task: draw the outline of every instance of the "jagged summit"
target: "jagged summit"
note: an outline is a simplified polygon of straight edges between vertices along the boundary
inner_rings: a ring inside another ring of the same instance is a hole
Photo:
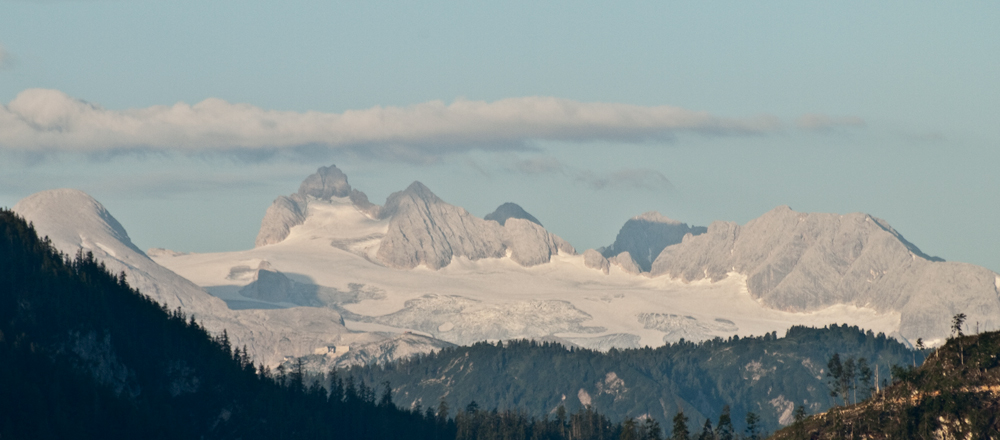
[[[346,175],[334,165],[320,167],[317,172],[307,177],[301,184],[297,193],[286,196],[279,196],[267,210],[261,223],[261,227],[255,242],[255,247],[265,246],[283,241],[288,235],[292,227],[302,224],[305,220],[308,213],[308,206],[310,197],[320,200],[328,201],[335,197],[340,198],[348,197],[353,205],[360,211],[371,218],[378,218],[382,213],[381,207],[370,202],[366,194],[356,189],[351,188]]]
[[[331,197],[348,197],[352,189],[345,174],[334,165],[324,167],[320,167],[315,174],[311,175],[304,180],[300,186],[298,193],[303,196],[312,196],[318,199],[328,199]]]
[[[664,248],[681,242],[684,236],[688,234],[697,235],[704,233],[708,228],[696,226],[691,227],[684,223],[669,218],[655,211],[650,211],[634,217],[627,221],[618,234],[613,244],[600,250],[604,257],[610,259],[618,256],[623,252],[627,251],[641,272],[650,272],[653,262]]]
[[[515,218],[527,220],[540,226],[543,226],[536,218],[527,212],[520,206],[514,203],[508,202],[501,205],[494,211],[483,218],[486,220],[492,220],[498,222],[501,226],[505,225],[506,221],[511,218]]]
[[[634,217],[631,219],[658,223],[678,225],[683,223],[663,215],[657,211],[649,211]]]
[[[936,338],[948,333],[949,317],[963,310],[987,328],[996,328],[1000,323],[1000,304],[997,300],[1000,277],[987,269],[969,264],[944,262],[919,251],[883,220],[864,213],[845,214],[800,213],[782,205],[742,226],[732,222],[713,222],[705,233],[664,249],[652,266],[652,276],[664,275],[685,281],[705,279],[720,280],[735,272],[745,275],[747,288],[752,296],[773,309],[801,312],[813,311],[839,304],[873,308],[880,312],[899,311],[901,315],[900,332],[908,337]]]
[[[392,218],[400,210],[400,206],[412,203],[432,205],[440,204],[444,202],[425,185],[418,181],[414,181],[405,190],[392,193],[387,197],[386,202],[381,212],[381,218]]]

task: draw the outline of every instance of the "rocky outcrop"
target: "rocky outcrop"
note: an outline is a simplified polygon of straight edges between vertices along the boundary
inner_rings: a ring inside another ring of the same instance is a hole
[[[628,252],[642,272],[650,272],[653,262],[664,248],[681,242],[686,234],[698,235],[706,232],[707,227],[691,226],[664,216],[657,212],[647,212],[628,220],[619,232],[614,243],[610,246],[603,249],[602,254],[607,258],[612,258],[623,252]]]
[[[783,205],[742,226],[729,222],[714,222],[705,234],[686,237],[682,243],[665,248],[652,265],[652,276],[667,276],[685,281],[705,279],[722,280],[730,271],[746,275],[749,293],[769,307],[790,311],[812,311],[838,304],[869,307],[881,312],[901,312],[900,332],[907,338],[936,338],[948,334],[951,316],[965,312],[970,322],[978,322],[984,330],[1000,327],[1000,302],[998,298],[998,275],[984,268],[968,264],[946,262],[922,253],[883,220],[861,213],[844,215],[798,213]]]
[[[548,232],[538,224],[525,219],[517,218],[508,218],[503,229],[503,244],[511,251],[510,258],[521,265],[527,267],[549,262],[552,256],[562,252],[570,255],[575,254],[575,249],[560,238]]]
[[[298,192],[289,196],[279,196],[267,210],[261,223],[261,227],[255,242],[255,248],[280,242],[286,239],[292,227],[302,224],[307,216],[309,199],[328,200],[335,197],[340,198],[348,197],[356,208],[370,218],[379,218],[381,207],[370,202],[366,194],[351,187],[345,174],[334,165],[326,167],[320,167],[317,172],[307,177],[300,186]]]
[[[302,224],[306,218],[307,200],[298,194],[294,194],[290,196],[279,196],[267,210],[261,224],[261,228],[255,241],[255,247],[263,246],[280,242],[288,236],[292,227]]]
[[[501,226],[505,226],[506,221],[511,218],[527,220],[540,226],[543,226],[536,218],[527,212],[520,206],[514,203],[507,202],[501,205],[494,211],[483,218],[486,220],[492,220],[498,222]]]
[[[390,267],[408,269],[423,264],[435,270],[448,265],[453,257],[463,256],[473,260],[485,258],[499,258],[505,256],[502,233],[498,224],[477,218],[461,208],[445,203],[420,182],[414,182],[406,190],[389,195],[382,215],[391,219],[388,230],[377,253],[377,259]]]
[[[611,263],[616,265],[623,271],[629,274],[636,275],[640,274],[642,272],[640,267],[628,251],[624,251],[608,260]]]
[[[383,238],[376,256],[382,263],[394,268],[409,269],[422,264],[436,270],[448,265],[454,257],[465,257],[471,260],[504,257],[510,249],[512,259],[525,267],[549,262],[552,255],[560,253],[575,254],[575,249],[559,237],[547,232],[538,224],[529,220],[512,217],[505,219],[505,226],[500,226],[499,222],[481,219],[470,214],[465,209],[445,203],[420,182],[414,182],[406,190],[390,195],[381,213],[383,217],[390,219],[388,231]]]
[[[602,271],[604,274],[608,274],[610,266],[608,260],[596,250],[592,249],[589,249],[583,253],[584,263],[586,267]]]
[[[352,189],[347,180],[347,176],[334,165],[326,167],[320,167],[317,172],[307,177],[300,186],[298,193],[303,196],[311,196],[322,200],[334,197],[340,198],[349,196]]]

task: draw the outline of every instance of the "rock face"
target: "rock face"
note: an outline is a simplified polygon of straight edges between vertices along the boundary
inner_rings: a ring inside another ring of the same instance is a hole
[[[255,241],[256,247],[277,243],[285,239],[288,235],[291,228],[303,223],[305,219],[307,207],[306,199],[297,193],[290,196],[279,196],[267,210],[261,224],[261,228]]]
[[[503,243],[511,251],[510,258],[523,266],[528,267],[549,262],[552,256],[561,252],[570,255],[575,254],[575,249],[559,237],[548,232],[537,223],[526,219],[516,218],[509,218],[503,228]]]
[[[376,257],[390,267],[409,269],[422,264],[436,270],[448,265],[453,257],[463,256],[473,260],[485,258],[500,258],[505,256],[502,231],[498,224],[477,218],[463,209],[445,203],[419,182],[414,182],[406,190],[389,195],[382,214],[391,219],[388,231],[382,241]]]
[[[358,210],[364,213],[371,218],[378,218],[380,213],[380,207],[371,203],[363,192],[351,188],[346,175],[334,165],[322,167],[303,181],[297,193],[287,196],[279,196],[267,210],[261,224],[261,228],[255,241],[255,248],[283,241],[288,235],[292,227],[302,224],[305,220],[308,210],[308,201],[310,197],[321,200],[328,200],[334,197],[340,198],[348,197]]]
[[[320,167],[315,174],[308,176],[301,184],[297,194],[304,196],[310,196],[320,199],[328,199],[332,197],[348,197],[352,189],[347,180],[347,176],[334,165],[326,167]]]
[[[641,268],[628,251],[624,251],[619,254],[609,259],[608,261],[616,265],[625,272],[630,274],[637,275],[641,273]]]
[[[593,249],[589,249],[583,253],[584,261],[586,267],[599,270],[605,274],[609,274],[609,261],[599,252]]]
[[[507,220],[513,218],[527,220],[540,226],[543,226],[535,217],[528,213],[520,206],[514,203],[507,202],[501,205],[493,212],[485,216],[484,219],[497,221],[502,226],[504,226]]]
[[[390,219],[388,231],[382,240],[377,255],[378,260],[390,267],[405,269],[410,269],[422,264],[436,270],[448,265],[454,257],[465,257],[471,260],[504,257],[510,249],[512,259],[522,265],[529,266],[549,262],[552,255],[559,253],[575,254],[575,250],[561,238],[547,232],[538,224],[529,220],[511,217],[505,220],[505,226],[500,226],[499,222],[481,219],[470,214],[464,209],[445,203],[420,182],[414,182],[406,190],[390,195],[382,211],[382,217]]]
[[[730,271],[747,275],[747,287],[751,295],[770,307],[788,311],[812,311],[839,304],[873,308],[879,312],[901,312],[900,333],[909,339],[934,338],[949,333],[950,318],[957,313],[967,313],[969,322],[978,322],[983,330],[1000,327],[1000,276],[984,268],[968,264],[943,262],[940,258],[929,257],[907,241],[883,220],[861,213],[844,215],[796,213],[784,205],[742,226],[729,222],[714,222],[705,234],[685,238],[682,243],[665,248],[652,265],[652,276],[664,275],[686,281],[708,278],[714,281],[724,279]]]
[[[686,234],[699,235],[708,231],[705,227],[693,226],[671,219],[656,212],[648,212],[628,220],[621,229],[612,245],[603,249],[602,255],[609,259],[618,255],[623,252],[628,252],[642,272],[650,272],[653,262],[664,248],[681,242]]]

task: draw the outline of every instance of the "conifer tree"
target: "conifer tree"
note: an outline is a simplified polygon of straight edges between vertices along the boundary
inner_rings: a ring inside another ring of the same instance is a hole
[[[761,439],[759,423],[760,423],[760,417],[753,412],[748,412],[746,418],[746,438],[749,440],[759,440]]]
[[[697,440],[715,440],[716,438],[714,430],[710,419],[706,419],[705,423],[704,423],[702,431]]]
[[[682,411],[678,411],[673,420],[673,427],[671,439],[674,440],[688,440],[690,435],[687,425],[689,419]]]
[[[734,440],[735,434],[731,418],[730,409],[729,405],[724,405],[717,424],[716,431],[716,436],[717,440]]]
[[[663,440],[662,431],[658,421],[651,417],[646,417],[642,427],[642,440]]]

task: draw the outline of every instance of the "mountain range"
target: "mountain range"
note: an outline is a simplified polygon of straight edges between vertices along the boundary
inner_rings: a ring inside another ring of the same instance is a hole
[[[344,172],[331,165],[306,178],[296,193],[278,197],[265,213],[254,249],[234,252],[195,254],[156,249],[144,253],[133,245],[123,227],[97,201],[77,190],[51,190],[27,197],[13,208],[68,255],[84,248],[157,301],[195,315],[210,332],[226,328],[236,344],[245,344],[257,360],[273,366],[288,357],[322,354],[334,365],[381,361],[484,340],[541,339],[600,350],[658,345],[683,339],[693,341],[785,331],[793,325],[821,326],[838,321],[885,333],[905,342],[941,343],[948,334],[951,316],[963,311],[984,330],[1000,328],[1000,275],[979,266],[949,262],[924,254],[884,221],[866,214],[799,213],[781,206],[744,225],[717,221],[707,227],[691,226],[651,211],[628,220],[611,246],[579,252],[515,203],[505,203],[483,219],[444,201],[419,181],[389,196],[381,207],[350,185]]]

